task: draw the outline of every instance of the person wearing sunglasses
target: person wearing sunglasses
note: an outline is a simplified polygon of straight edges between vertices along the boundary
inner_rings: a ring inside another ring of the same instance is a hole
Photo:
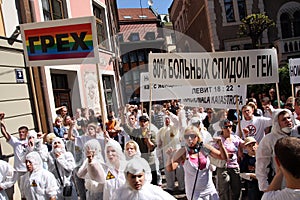
[[[186,194],[188,199],[205,199],[218,200],[219,198],[218,194],[212,180],[212,173],[210,169],[210,162],[209,155],[217,159],[227,160],[228,156],[221,141],[221,137],[216,137],[215,140],[220,146],[220,150],[218,150],[212,146],[208,144],[204,144],[200,133],[198,128],[194,126],[189,126],[185,129],[183,137],[185,141],[185,146],[177,150],[170,148],[167,151],[167,159],[166,170],[171,171],[175,170],[179,164],[182,164],[184,169],[185,175],[185,188]]]
[[[238,155],[242,155],[242,148],[244,141],[238,136],[233,134],[232,127],[232,123],[229,119],[225,119],[220,122],[221,131],[217,133],[221,140],[222,145],[220,147],[220,141],[213,146],[217,149],[221,149],[225,148],[228,158],[226,165],[222,167],[218,166],[216,170],[217,174],[218,186],[218,191],[221,199],[229,199],[236,200],[240,199],[241,193],[241,182],[239,174],[240,174],[240,170],[238,160]]]

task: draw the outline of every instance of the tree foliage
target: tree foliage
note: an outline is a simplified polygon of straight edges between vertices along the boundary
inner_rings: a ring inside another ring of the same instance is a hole
[[[278,69],[279,77],[279,89],[280,95],[284,95],[287,97],[291,96],[292,91],[291,90],[290,77],[288,64],[284,65],[286,66],[281,67]],[[277,88],[275,84],[261,84],[259,85],[248,85],[247,92],[248,90],[248,96],[249,96],[251,92],[255,92],[255,94],[266,92],[268,94],[269,89],[273,88]]]
[[[275,22],[266,15],[261,13],[257,13],[259,14],[251,14],[241,20],[243,22],[242,23],[239,27],[239,35],[242,36],[249,36],[251,39],[253,48],[258,48],[259,46],[259,42],[263,32],[270,27],[275,26]]]

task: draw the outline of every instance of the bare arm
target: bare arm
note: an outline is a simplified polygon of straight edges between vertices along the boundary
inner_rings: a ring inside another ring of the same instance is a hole
[[[180,163],[184,161],[185,157],[185,155],[186,151],[184,147],[177,150],[173,149],[174,148],[169,148],[166,153],[167,155],[167,157],[166,170],[170,172],[170,171],[174,171],[178,166]]]
[[[222,142],[220,137],[214,137],[214,139],[219,146],[220,149],[218,150],[212,146],[207,144],[205,144],[205,147],[211,151],[210,154],[213,157],[217,159],[226,160],[228,159],[228,155],[226,150]]]
[[[75,139],[75,137],[73,135],[73,130],[75,126],[76,121],[72,121],[72,122],[68,131],[68,139],[74,141]]]
[[[8,142],[11,138],[11,136],[6,130],[6,128],[3,122],[3,121],[5,114],[6,113],[0,112],[0,120],[1,132],[2,134],[6,139]]]

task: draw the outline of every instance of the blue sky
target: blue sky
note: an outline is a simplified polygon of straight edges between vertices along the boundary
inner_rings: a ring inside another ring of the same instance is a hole
[[[143,8],[148,8],[148,0],[117,0],[117,4],[118,8],[140,8],[140,1],[141,3]],[[152,7],[160,14],[166,14],[168,13],[168,9],[170,6],[173,0],[151,0],[153,1],[153,5]]]

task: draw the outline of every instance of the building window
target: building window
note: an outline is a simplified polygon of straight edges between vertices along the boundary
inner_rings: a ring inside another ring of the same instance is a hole
[[[131,33],[130,36],[130,41],[139,41],[140,40],[139,35],[139,33]]]
[[[108,112],[111,111],[115,111],[113,112],[118,113],[117,106],[117,101],[115,88],[114,81],[114,77],[110,75],[104,75],[102,76],[104,92],[106,104],[106,108]]]
[[[283,40],[284,38],[288,38],[292,37],[291,22],[289,15],[287,13],[283,13],[280,17],[281,26],[282,36]]]
[[[294,19],[293,24],[294,33],[294,37],[299,37],[300,35],[300,11],[296,11],[293,16]]]
[[[107,35],[105,27],[106,27],[105,22],[106,22],[105,17],[105,10],[104,8],[97,5],[93,3],[93,13],[96,19],[96,23],[97,35],[98,45],[103,48],[107,48]]]
[[[244,0],[224,0],[224,13],[225,11],[224,17],[226,17],[226,22],[229,23],[238,22],[240,21],[247,16],[247,12],[246,1]]]
[[[67,18],[66,4],[64,0],[42,0],[42,4],[43,10],[44,20],[46,21],[59,19],[63,19]]]
[[[155,38],[155,32],[147,32],[145,35],[145,39],[148,40],[154,40]]]
[[[224,4],[225,8],[226,18],[227,22],[235,22],[234,9],[233,4],[233,0],[224,0]]]
[[[245,0],[238,0],[237,4],[238,3],[239,18],[241,20],[246,17],[246,12],[247,14],[246,9],[246,5]]]

